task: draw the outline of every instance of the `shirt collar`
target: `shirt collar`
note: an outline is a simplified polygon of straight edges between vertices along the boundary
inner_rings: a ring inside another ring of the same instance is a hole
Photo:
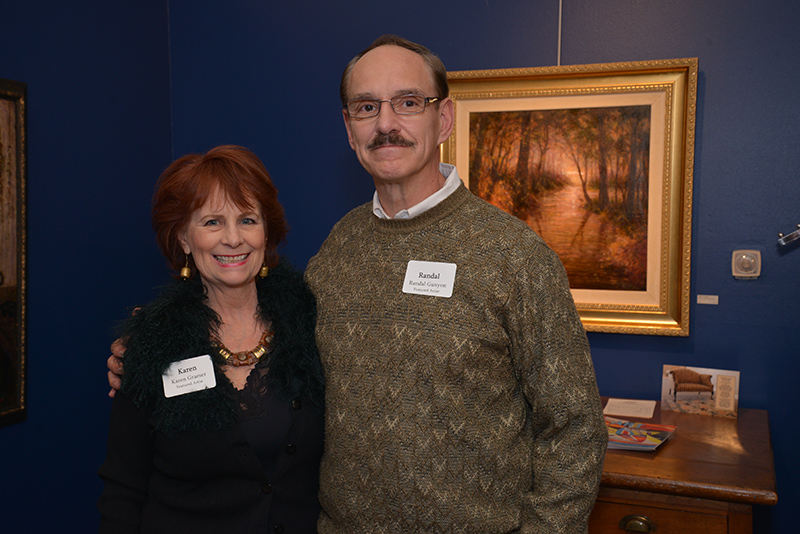
[[[406,209],[400,211],[393,217],[389,217],[383,209],[376,190],[373,196],[373,212],[375,216],[384,219],[409,219],[415,217],[437,205],[453,193],[459,187],[461,180],[454,165],[443,163],[439,163],[439,171],[446,179],[444,186],[439,190],[419,203]]]

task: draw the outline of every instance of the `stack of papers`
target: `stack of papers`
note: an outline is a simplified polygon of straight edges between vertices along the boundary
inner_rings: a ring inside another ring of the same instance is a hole
[[[675,430],[676,426],[633,422],[604,416],[609,438],[608,449],[616,449],[650,451],[654,450],[671,436]]]
[[[656,401],[650,400],[637,400],[609,398],[604,409],[604,414],[620,417],[649,418],[653,417]]]

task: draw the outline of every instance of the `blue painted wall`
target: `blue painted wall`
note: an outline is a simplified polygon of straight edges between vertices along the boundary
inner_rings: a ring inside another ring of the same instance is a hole
[[[0,531],[9,533],[96,532],[99,519],[95,503],[102,487],[96,473],[104,457],[110,402],[106,395],[104,363],[114,326],[127,305],[151,297],[153,282],[163,278],[163,261],[159,261],[148,219],[154,177],[171,161],[171,140],[167,3],[162,0],[78,0],[70,2],[29,0],[0,2],[0,77],[28,83],[28,419],[0,430]]]
[[[29,420],[0,430],[0,471],[11,496],[0,503],[0,515],[23,531],[53,531],[68,521],[77,531],[92,530],[97,520],[94,502],[101,487],[94,472],[102,460],[109,403],[105,400],[104,361],[113,326],[128,305],[147,300],[166,275],[148,224],[149,197],[156,177],[171,158],[226,142],[250,146],[264,161],[278,185],[293,229],[285,252],[302,267],[340,216],[372,195],[372,185],[347,144],[338,103],[338,79],[346,61],[381,33],[394,32],[432,47],[451,70],[546,66],[557,61],[558,1],[470,0],[431,2],[411,0],[401,5],[360,0],[287,2],[196,0],[99,2],[80,0],[65,8],[58,1],[30,0],[0,7],[0,76],[29,83],[29,337]],[[756,533],[791,532],[793,504],[800,501],[798,478],[795,378],[800,370],[798,341],[800,249],[779,250],[775,237],[800,223],[800,130],[798,34],[800,7],[775,0],[755,1],[564,0],[562,65],[698,56],[700,67],[698,100],[691,291],[691,335],[687,338],[589,334],[601,392],[614,397],[658,398],[661,366],[666,363],[741,370],[740,406],[770,410],[780,504],[756,510]],[[763,275],[758,281],[735,281],[729,273],[732,250],[751,247],[762,251]],[[694,305],[698,293],[719,295],[719,306]],[[42,514],[42,495],[53,513]]]

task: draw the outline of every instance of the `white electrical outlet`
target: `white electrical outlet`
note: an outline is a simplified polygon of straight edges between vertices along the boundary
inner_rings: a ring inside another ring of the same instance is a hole
[[[737,279],[755,279],[759,277],[761,272],[761,258],[760,251],[754,250],[735,250],[732,256],[732,274]]]

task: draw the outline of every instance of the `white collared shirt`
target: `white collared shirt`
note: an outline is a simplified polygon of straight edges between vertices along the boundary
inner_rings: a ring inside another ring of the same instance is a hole
[[[446,179],[444,186],[439,190],[419,203],[407,209],[401,210],[393,217],[389,217],[383,209],[380,203],[377,191],[373,194],[373,212],[375,216],[384,219],[410,219],[432,208],[440,203],[456,190],[460,184],[461,180],[454,165],[443,163],[439,163],[439,170]]]

